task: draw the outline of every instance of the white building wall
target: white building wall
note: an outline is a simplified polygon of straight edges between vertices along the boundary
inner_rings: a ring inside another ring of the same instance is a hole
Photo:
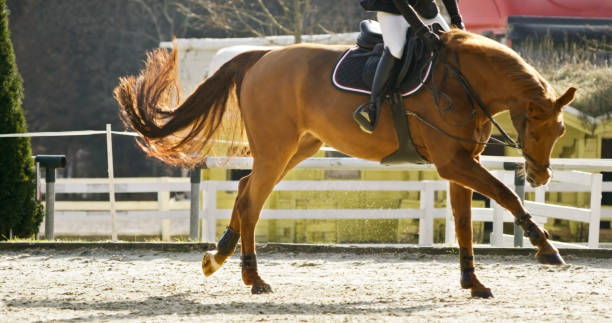
[[[190,93],[209,75],[226,61],[241,52],[248,50],[257,49],[251,46],[286,46],[294,43],[294,36],[270,36],[263,38],[232,38],[220,39],[212,38],[190,39],[177,39],[179,59],[179,76],[181,87],[182,99]],[[357,33],[345,33],[341,34],[317,35],[306,35],[302,38],[304,42],[309,43],[332,44],[353,44],[357,36]],[[159,47],[166,48],[173,48],[172,42],[162,42]]]

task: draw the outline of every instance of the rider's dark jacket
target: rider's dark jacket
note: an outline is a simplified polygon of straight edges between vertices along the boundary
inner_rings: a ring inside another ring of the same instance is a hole
[[[395,6],[392,0],[360,0],[360,4],[365,10],[372,11],[379,11],[391,13],[400,15],[400,13]],[[410,1],[411,6],[415,0]]]
[[[406,0],[408,4],[412,6],[416,12],[423,17],[430,19],[435,17],[438,13],[438,11],[434,0]],[[400,14],[392,0],[359,0],[362,7],[369,11],[379,11],[386,12],[394,14]],[[449,10],[449,6],[447,3],[449,0],[444,0],[445,5]],[[456,7],[456,0],[450,0],[454,2],[454,6]],[[451,13],[451,15],[458,15],[458,13]]]

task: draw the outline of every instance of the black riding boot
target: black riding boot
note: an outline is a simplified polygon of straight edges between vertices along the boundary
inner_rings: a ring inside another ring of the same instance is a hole
[[[388,48],[385,48],[377,67],[373,81],[370,102],[363,104],[356,109],[353,116],[355,120],[360,126],[362,130],[368,133],[372,133],[376,127],[379,117],[380,109],[391,75],[393,75],[394,68],[399,60],[391,54]]]

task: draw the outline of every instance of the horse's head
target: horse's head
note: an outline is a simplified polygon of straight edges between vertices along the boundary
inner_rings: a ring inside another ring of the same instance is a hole
[[[534,187],[546,184],[550,180],[552,173],[550,167],[550,159],[553,147],[559,137],[564,134],[565,128],[562,116],[562,108],[571,102],[574,98],[576,89],[571,86],[563,95],[556,99],[532,101],[528,102],[528,106],[523,114],[512,115],[512,120],[519,136],[519,143],[522,148],[522,152],[525,159],[525,169],[527,181]]]

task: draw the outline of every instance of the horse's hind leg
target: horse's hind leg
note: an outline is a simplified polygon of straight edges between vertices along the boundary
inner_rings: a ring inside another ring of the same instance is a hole
[[[206,252],[202,260],[202,268],[205,276],[209,276],[219,269],[226,259],[233,255],[238,241],[240,237],[240,218],[238,214],[238,209],[234,207],[229,225],[219,241],[217,245],[217,249],[215,253],[210,252]],[[297,152],[292,156],[282,173],[277,182],[281,180],[286,174],[290,170],[295,167],[298,163],[311,156],[318,151],[322,143],[319,139],[311,135],[307,134],[300,139]],[[236,200],[236,204],[242,199],[246,191],[246,187],[251,175],[249,174],[240,180],[238,188],[238,194]]]
[[[459,246],[459,256],[461,275],[460,283],[462,288],[470,288],[472,297],[478,297],[487,298],[493,296],[489,288],[487,288],[480,282],[476,276],[474,268],[473,235],[471,216],[471,203],[473,191],[455,183],[450,182],[450,195],[451,205],[454,217],[456,234]]]
[[[251,173],[240,180],[238,192],[233,209],[230,224],[219,242],[216,254],[207,252],[202,261],[203,271],[207,276],[215,272],[227,258],[233,254],[239,237],[241,241],[241,257],[242,277],[244,284],[252,286],[251,293],[256,294],[273,292],[271,288],[258,274],[255,247],[255,228],[264,203],[283,172],[291,155],[290,152],[273,157],[269,156],[259,158],[254,157],[253,169]]]
[[[286,166],[290,156],[283,156],[286,158],[271,158],[267,156],[262,158],[255,157],[254,161],[253,170],[244,188],[244,193],[239,196],[234,207],[237,211],[240,221],[241,253],[242,279],[245,285],[252,285],[251,293],[256,294],[267,293],[272,292],[271,287],[258,275],[255,246],[255,228],[259,218],[261,210],[265,201],[278,181]]]
[[[245,187],[245,195],[237,199],[235,207],[238,211],[240,217],[241,239],[241,254],[242,276],[243,282],[247,285],[252,285],[252,293],[255,294],[272,292],[271,287],[260,278],[257,267],[255,248],[255,239],[254,232],[263,204],[271,192],[275,184],[278,183],[287,172],[301,161],[315,153],[321,145],[320,141],[312,136],[306,135],[300,139],[298,147],[292,154],[288,156],[277,152],[275,158],[269,155],[259,158],[256,155],[254,160],[253,171],[249,180]]]
[[[234,208],[231,217],[229,225],[217,244],[217,249],[215,253],[210,252],[206,252],[202,260],[202,268],[205,276],[209,276],[219,269],[226,259],[233,255],[238,241],[240,237],[240,221],[236,207]],[[250,174],[240,179],[238,187],[237,201],[239,199],[241,194],[244,194],[246,185],[249,182]]]

